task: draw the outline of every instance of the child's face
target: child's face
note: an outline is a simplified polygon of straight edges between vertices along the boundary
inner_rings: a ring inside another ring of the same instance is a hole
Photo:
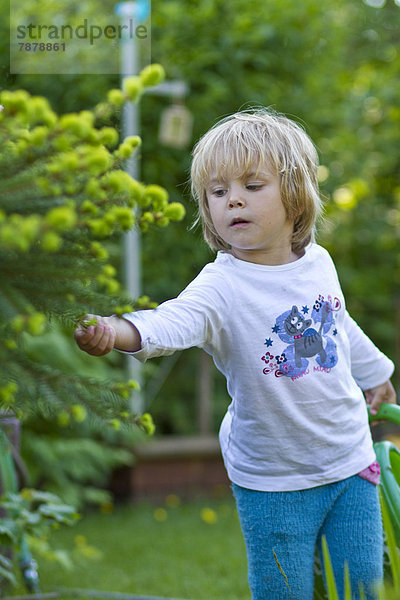
[[[291,244],[294,222],[288,219],[281,197],[279,174],[272,174],[268,169],[264,169],[256,174],[249,174],[240,179],[219,180],[212,176],[210,181],[206,188],[206,192],[211,218],[215,228],[220,237],[231,246],[233,255],[245,261],[268,265],[285,264],[299,258],[292,252]]]

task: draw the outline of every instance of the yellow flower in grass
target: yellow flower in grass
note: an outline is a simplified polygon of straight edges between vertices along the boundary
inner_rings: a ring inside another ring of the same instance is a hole
[[[156,508],[153,513],[154,519],[159,522],[163,522],[167,520],[168,516],[167,512],[164,508],[158,507],[160,508]]]
[[[90,560],[100,560],[103,555],[101,551],[96,547],[89,544],[85,536],[81,535],[77,535],[75,538],[75,549],[74,551],[77,556]]]
[[[206,523],[211,525],[216,523],[218,519],[217,513],[212,509],[206,507],[201,510],[201,519]]]

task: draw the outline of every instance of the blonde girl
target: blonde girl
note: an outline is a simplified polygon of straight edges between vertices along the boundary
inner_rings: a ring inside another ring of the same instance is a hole
[[[210,353],[218,369],[225,375],[231,402],[220,428],[221,451],[232,485],[247,549],[250,587],[253,600],[313,599],[313,553],[326,535],[341,599],[343,595],[343,568],[347,561],[355,599],[361,584],[368,599],[375,598],[374,585],[382,579],[382,533],[378,494],[379,473],[368,424],[366,401],[375,413],[382,402],[396,402],[395,393],[389,380],[394,364],[382,354],[348,314],[335,267],[327,251],[315,243],[315,225],[322,212],[316,174],[318,163],[316,149],[302,127],[286,117],[266,109],[236,113],[213,126],[194,148],[191,175],[193,195],[197,202],[205,239],[218,254],[177,298],[166,301],[156,309],[125,314],[122,319],[98,316],[98,325],[76,330],[75,339],[82,350],[98,357],[116,348],[142,361],[196,345]],[[289,578],[287,586],[276,560]]]

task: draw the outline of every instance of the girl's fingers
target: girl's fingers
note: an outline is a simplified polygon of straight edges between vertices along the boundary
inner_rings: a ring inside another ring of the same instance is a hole
[[[387,381],[382,384],[373,388],[366,390],[365,393],[366,400],[370,407],[370,414],[374,415],[378,412],[380,407],[383,402],[388,403],[392,403],[396,404],[397,400],[396,397],[396,393],[393,386],[390,381]],[[372,425],[376,425],[382,422],[376,420],[372,422]]]
[[[106,353],[107,346],[109,334],[105,329],[103,325],[101,323],[95,327],[95,331],[92,339],[89,343],[89,353],[95,356],[101,356]]]
[[[114,346],[115,334],[113,329],[106,325],[102,325],[99,329],[101,330],[101,335],[98,340],[95,349],[95,356],[101,356],[108,353],[112,350]]]
[[[95,328],[91,326],[85,329],[79,328],[74,332],[74,337],[79,346],[83,349],[87,347],[91,347],[94,338],[96,333]]]
[[[75,340],[78,344],[79,348],[91,355],[96,356],[101,356],[111,351],[114,347],[115,335],[114,329],[100,322],[95,326],[90,326],[86,329],[76,329],[74,336]]]
[[[87,314],[85,318],[82,321],[82,325],[77,328],[74,333],[74,338],[80,347],[88,344],[93,337],[95,333],[95,327],[92,325],[87,326],[85,325],[88,321],[93,320],[97,321],[97,323],[101,323],[101,317],[95,316],[97,315]]]

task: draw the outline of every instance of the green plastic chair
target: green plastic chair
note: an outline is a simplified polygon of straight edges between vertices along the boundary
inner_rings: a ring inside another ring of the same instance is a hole
[[[392,442],[385,440],[374,444],[374,448],[381,470],[381,490],[391,521],[398,546],[400,546],[400,451]],[[380,420],[393,422],[400,426],[400,406],[392,404],[383,403],[376,415],[369,414],[369,418],[370,422]]]

